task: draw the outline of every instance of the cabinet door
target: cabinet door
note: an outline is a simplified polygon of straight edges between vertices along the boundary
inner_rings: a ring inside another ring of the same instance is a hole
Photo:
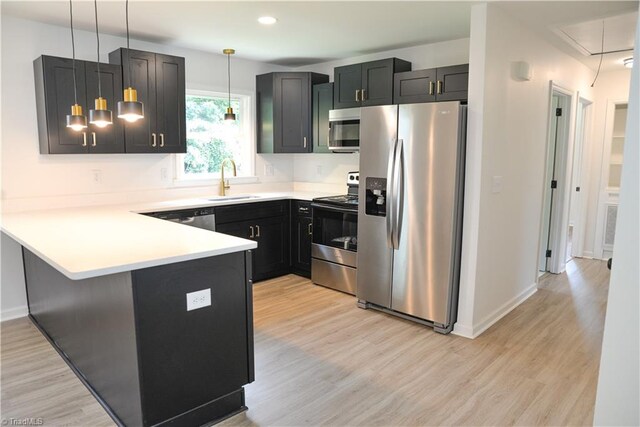
[[[124,120],[117,118],[117,102],[122,99],[122,76],[121,67],[113,64],[100,64],[100,84],[102,97],[106,99],[108,109],[112,111],[113,117],[113,124],[100,128],[94,125],[89,124],[87,129],[89,150],[90,153],[124,153]],[[98,64],[94,62],[85,62],[87,101],[89,108],[94,108],[95,99],[99,97],[98,82]]]
[[[311,270],[311,265],[312,221],[311,217],[295,216],[292,225],[292,265],[294,272],[309,277]]]
[[[325,83],[321,84],[317,84],[313,86],[313,103],[312,107],[313,121],[313,153],[329,153],[328,143],[329,137],[329,112],[333,107],[333,83]]]
[[[66,127],[66,116],[71,113],[71,107],[74,103],[74,89],[73,62],[69,59],[46,56],[42,56],[34,61],[34,67],[36,87],[36,98],[41,154],[65,154],[84,153],[88,152],[87,130],[78,132]],[[76,61],[77,93],[78,102],[83,108],[83,112],[88,117],[89,106],[86,102],[85,70],[83,61]]]
[[[311,141],[311,89],[309,73],[276,73],[274,85],[274,152],[279,153],[299,153],[310,152],[312,148]]]
[[[438,87],[436,97],[438,101],[453,101],[457,100],[464,101],[468,100],[468,64],[438,68],[437,71],[437,81]]]
[[[155,66],[156,70],[156,126],[158,151],[165,153],[186,153],[186,130],[185,123],[186,119],[185,96],[185,63],[184,58],[156,54]]]
[[[363,92],[361,96],[362,102],[362,106],[389,105],[393,103],[393,90],[394,62],[393,58],[384,60],[374,61],[362,64],[362,86]]]
[[[283,275],[289,273],[289,250],[290,246],[289,233],[289,216],[281,216],[279,217],[264,218],[255,221],[256,231],[256,238],[258,242],[258,247],[253,256],[254,264],[254,268],[253,273],[254,281],[258,281]]]
[[[336,109],[357,107],[360,106],[360,101],[357,92],[363,88],[362,81],[362,64],[356,64],[352,65],[339,67],[334,67],[334,108]]]
[[[426,70],[420,70],[397,73],[394,76],[394,93],[393,104],[399,104],[413,103],[434,102],[436,99],[436,69],[428,69]]]
[[[124,88],[131,86],[136,89],[139,101],[143,103],[144,113],[144,118],[132,123],[125,123],[125,150],[129,153],[143,153],[156,152],[158,142],[154,148],[152,133],[156,133],[156,55],[148,52],[121,49],[110,54],[110,62],[120,62],[122,66]]]

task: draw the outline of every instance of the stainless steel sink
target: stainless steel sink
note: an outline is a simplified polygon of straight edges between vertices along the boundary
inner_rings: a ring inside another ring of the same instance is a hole
[[[251,195],[239,195],[237,196],[218,196],[210,198],[207,199],[210,201],[227,201],[238,200],[251,199],[258,198],[261,196]]]

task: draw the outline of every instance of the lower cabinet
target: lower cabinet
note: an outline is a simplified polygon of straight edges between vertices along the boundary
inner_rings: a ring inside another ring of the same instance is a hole
[[[291,238],[292,264],[292,272],[299,275],[307,277],[311,277],[311,254],[312,232],[312,222],[310,202],[300,201],[292,201],[292,214],[291,226],[292,234]]]
[[[216,208],[216,231],[238,237],[254,240],[258,243],[258,247],[253,253],[252,261],[253,281],[259,281],[284,275],[290,273],[290,230],[289,201],[264,202],[228,206]]]

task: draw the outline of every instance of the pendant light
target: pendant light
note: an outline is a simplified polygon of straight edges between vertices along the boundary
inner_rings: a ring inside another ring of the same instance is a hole
[[[82,106],[77,103],[77,85],[75,61],[75,45],[73,25],[73,9],[72,0],[69,0],[70,12],[70,23],[72,47],[72,63],[73,73],[74,95],[74,105],[71,106],[71,114],[66,116],[67,127],[77,131],[87,128],[87,120],[82,111]]]
[[[95,99],[95,109],[91,109],[89,115],[90,123],[98,127],[102,128],[113,123],[112,116],[112,111],[107,109],[107,100],[102,97],[101,88],[100,56],[100,48],[98,24],[98,19],[97,0],[94,0],[95,19],[97,46],[97,63],[98,85],[98,98]]]
[[[235,49],[223,49],[223,53],[227,55],[228,63],[228,105],[227,110],[224,116],[224,120],[230,121],[232,120],[236,120],[236,116],[233,111],[233,108],[231,107],[230,94],[230,56],[235,53]]]
[[[126,0],[126,26],[127,48],[128,78],[128,88],[124,89],[123,100],[118,102],[117,106],[118,118],[124,119],[128,122],[135,122],[140,119],[144,118],[144,108],[143,103],[137,100],[137,91],[131,86],[132,75],[130,55],[129,17],[129,0]]]

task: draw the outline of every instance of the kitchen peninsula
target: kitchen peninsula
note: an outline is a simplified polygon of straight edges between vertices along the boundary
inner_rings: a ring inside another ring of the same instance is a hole
[[[251,252],[258,245],[252,241],[160,220],[132,212],[125,207],[93,207],[64,209],[2,215],[2,231],[22,245],[30,317],[117,423],[121,425],[200,425],[221,419],[245,409],[243,386],[253,381],[253,344]]]

